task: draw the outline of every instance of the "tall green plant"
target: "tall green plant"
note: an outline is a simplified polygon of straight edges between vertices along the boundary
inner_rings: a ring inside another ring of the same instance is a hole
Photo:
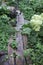
[[[29,48],[24,51],[24,55],[27,57],[29,55],[32,61],[33,65],[43,65],[43,22],[42,17],[43,19],[42,15],[43,14],[39,15],[36,15],[32,16],[32,17],[29,23],[28,24],[24,24],[22,31],[22,34],[28,35],[28,43],[27,48]],[[28,52],[27,53],[27,51],[28,51]]]
[[[6,17],[8,16],[4,14],[0,16],[0,51],[3,50],[7,50],[8,43],[8,39],[9,39],[11,35],[15,35],[15,29],[11,26],[10,22],[10,18],[8,17]]]

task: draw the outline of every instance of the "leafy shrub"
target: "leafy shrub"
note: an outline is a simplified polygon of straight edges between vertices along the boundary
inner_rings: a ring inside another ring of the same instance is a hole
[[[39,15],[36,15],[32,16],[32,17],[29,23],[28,24],[24,24],[23,28],[22,29],[22,34],[24,34],[28,35],[28,46],[27,44],[28,48],[27,46],[28,49],[24,51],[24,56],[28,56],[29,55],[32,61],[33,65],[43,65],[43,22],[42,17],[43,19],[42,15],[43,14]],[[26,30],[25,31],[25,29],[26,29]],[[27,29],[28,29],[28,30],[27,31]]]
[[[43,12],[43,0],[23,0],[19,2],[19,7],[21,11],[23,11],[24,14],[26,19],[30,20],[33,15],[35,14],[39,14]]]
[[[15,30],[10,24],[10,20],[9,22],[10,18],[8,17],[6,17],[8,16],[4,14],[0,16],[0,51],[3,50],[7,50],[8,40],[9,39],[11,35],[15,35]]]
[[[10,44],[11,48],[16,49],[17,49],[17,44],[16,40],[13,40],[12,44]]]

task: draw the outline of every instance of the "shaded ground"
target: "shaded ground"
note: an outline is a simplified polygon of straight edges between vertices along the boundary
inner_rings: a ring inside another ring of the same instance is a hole
[[[1,52],[0,53],[0,65],[10,65],[8,61],[7,59],[6,61],[6,57],[7,53]]]

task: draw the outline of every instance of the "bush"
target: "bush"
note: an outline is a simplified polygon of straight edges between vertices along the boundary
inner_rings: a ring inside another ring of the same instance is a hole
[[[15,35],[15,30],[10,24],[10,23],[9,19],[11,18],[7,17],[8,16],[4,14],[0,16],[0,51],[3,50],[7,50],[8,43],[8,39],[9,39],[11,35]]]
[[[25,23],[22,30],[22,34],[24,34],[28,35],[28,46],[27,44],[28,47],[27,48],[29,49],[24,51],[24,55],[26,56],[30,55],[30,57],[32,61],[33,65],[43,65],[43,21],[41,15],[35,15],[33,16],[32,17],[30,21],[30,23],[26,24]],[[25,31],[25,29],[26,29],[26,30]],[[27,31],[27,29],[28,29],[28,30]],[[31,50],[30,51],[30,49],[31,49]],[[28,51],[28,52],[27,53],[27,51]]]

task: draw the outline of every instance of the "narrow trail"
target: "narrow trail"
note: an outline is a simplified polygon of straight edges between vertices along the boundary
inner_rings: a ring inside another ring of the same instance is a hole
[[[17,65],[24,65],[23,59],[24,61],[23,52],[23,42],[22,38],[21,29],[24,23],[24,20],[23,13],[22,13],[18,15],[17,18],[17,22],[16,29],[17,31],[16,36],[16,40],[18,44],[17,53],[18,56],[19,54],[20,58],[17,58],[16,61]]]
[[[16,18],[17,23],[15,28],[17,32],[16,32],[15,36],[16,34],[16,41],[18,45],[16,52],[17,55],[16,60],[16,65],[24,65],[24,61],[23,52],[23,42],[22,38],[21,29],[24,23],[24,18],[23,13],[19,14],[18,14]],[[8,48],[9,61],[10,65],[15,65],[14,59],[13,56],[10,55],[13,55],[13,52],[16,50],[14,50],[10,47],[10,43],[11,44],[13,40],[12,37],[9,39]],[[19,56],[19,57],[18,58],[18,56]]]
[[[16,40],[18,44],[18,49],[16,50],[20,51],[20,56],[22,54],[23,50],[23,42],[22,38],[21,29],[24,23],[24,18],[22,13],[18,16],[17,17],[17,24],[16,29],[17,31],[16,36]]]

